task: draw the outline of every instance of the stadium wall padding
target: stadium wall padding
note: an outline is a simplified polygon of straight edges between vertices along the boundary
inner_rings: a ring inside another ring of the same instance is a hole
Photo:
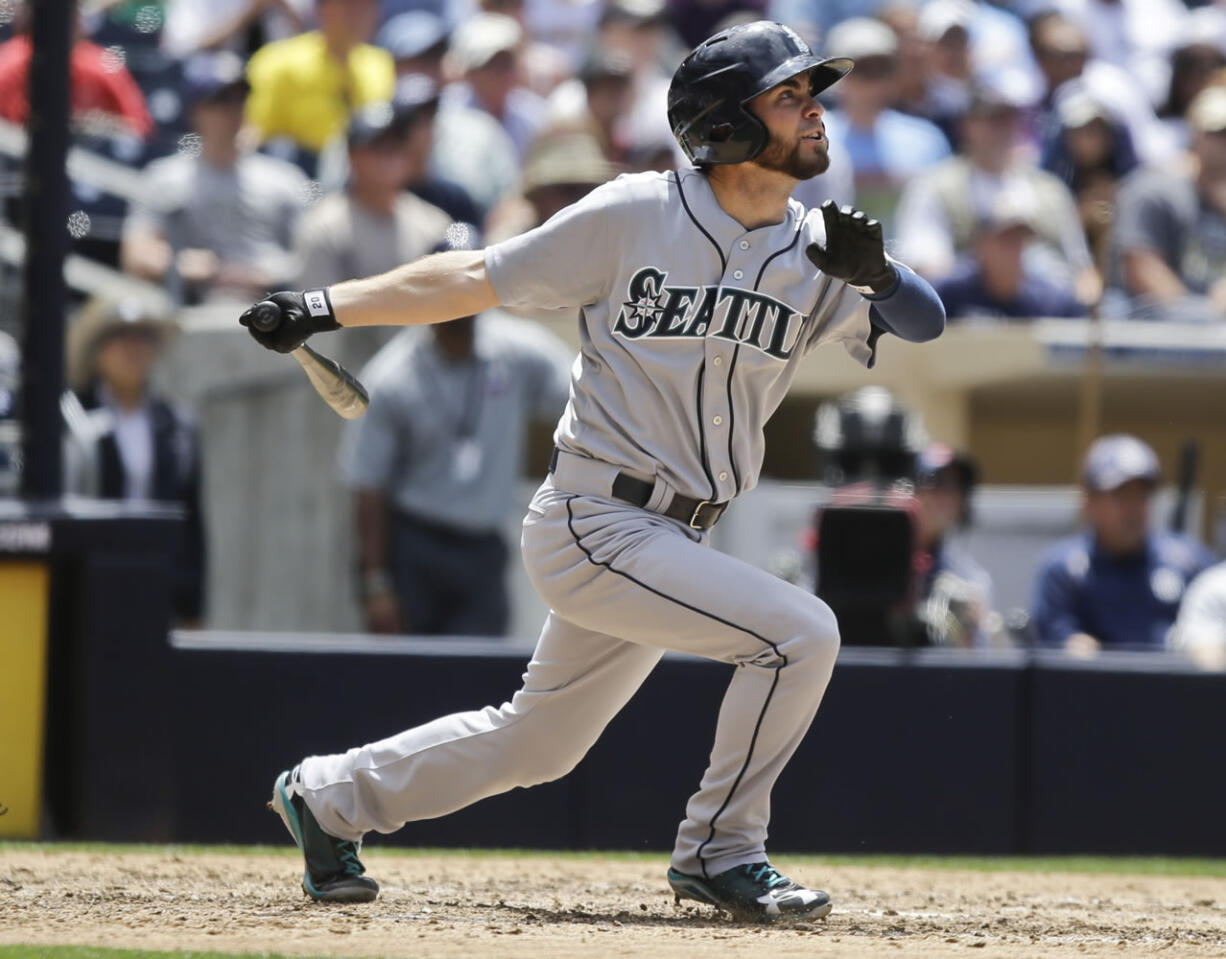
[[[941,651],[844,650],[822,709],[774,793],[770,848],[776,851],[969,854],[1058,853],[1226,855],[1219,800],[1226,785],[1217,739],[1226,719],[1226,677],[1173,667],[1169,658],[1131,654],[1079,665],[1060,657],[1014,653],[968,659]],[[476,654],[372,652],[369,638],[361,651],[293,651],[291,639],[278,652],[230,648],[200,640],[171,649],[166,714],[148,717],[150,739],[90,739],[84,760],[88,768],[141,769],[142,804],[117,776],[92,784],[90,824],[79,838],[167,839],[195,842],[282,843],[284,827],[263,807],[274,775],[309,752],[330,752],[378,739],[448,712],[502,703],[518,687],[527,657],[522,650]],[[484,800],[461,812],[370,840],[402,845],[667,850],[710,749],[716,712],[732,666],[668,655],[576,770],[557,782]],[[91,659],[100,687],[123,683],[124,660],[98,655]],[[107,703],[90,697],[82,706],[98,715],[85,724],[106,723]],[[170,756],[156,747],[168,735]]]

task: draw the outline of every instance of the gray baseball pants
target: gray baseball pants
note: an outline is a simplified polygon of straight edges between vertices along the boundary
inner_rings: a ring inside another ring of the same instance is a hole
[[[405,823],[442,816],[491,795],[556,779],[572,770],[669,649],[736,665],[719,712],[709,765],[679,827],[671,866],[687,874],[711,876],[737,865],[764,860],[772,786],[811,723],[831,675],[840,642],[834,615],[818,598],[759,569],[706,547],[704,535],[662,516],[608,498],[554,488],[553,477],[536,493],[523,527],[522,549],[531,581],[551,608],[520,690],[503,706],[453,714],[339,755],[308,757],[300,767],[306,802],[324,830],[342,839],[359,840],[369,829],[390,834]],[[655,748],[668,748],[665,736]]]

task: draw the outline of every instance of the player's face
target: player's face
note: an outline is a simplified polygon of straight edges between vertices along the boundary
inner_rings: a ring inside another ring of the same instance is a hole
[[[797,180],[807,180],[825,171],[829,167],[828,145],[822,120],[823,108],[812,94],[808,74],[802,74],[791,78],[759,95],[749,102],[749,108],[766,126],[769,136],[767,145],[761,154],[752,162],[765,169],[783,173]]]

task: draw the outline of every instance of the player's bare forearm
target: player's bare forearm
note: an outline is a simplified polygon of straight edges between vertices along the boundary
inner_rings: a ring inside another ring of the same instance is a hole
[[[434,254],[376,276],[341,283],[329,288],[332,308],[339,323],[347,327],[382,325],[424,325],[477,314],[498,305],[499,301],[486,272],[483,252],[479,250],[460,250]]]

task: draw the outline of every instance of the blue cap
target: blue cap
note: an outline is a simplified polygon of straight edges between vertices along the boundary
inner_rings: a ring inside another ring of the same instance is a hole
[[[190,106],[213,97],[232,87],[239,87],[245,91],[249,89],[243,59],[229,50],[194,54],[183,65],[183,94],[185,103]]]
[[[388,51],[395,60],[411,59],[419,56],[437,46],[441,49],[449,37],[449,31],[444,19],[426,10],[414,10],[399,14],[389,19],[377,33],[374,44]]]
[[[1133,480],[1141,479],[1153,485],[1157,484],[1161,477],[1160,465],[1156,454],[1152,448],[1137,438],[1127,434],[1117,434],[1099,438],[1092,444],[1085,457],[1082,469],[1082,482],[1087,489],[1096,492],[1112,491]]]

